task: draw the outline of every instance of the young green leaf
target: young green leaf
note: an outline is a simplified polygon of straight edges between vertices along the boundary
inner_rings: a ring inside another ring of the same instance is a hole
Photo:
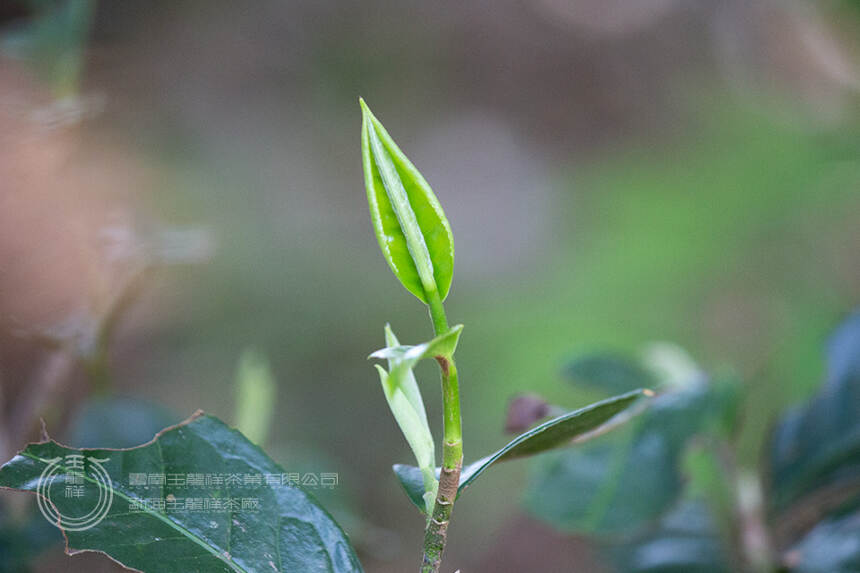
[[[423,424],[428,425],[424,403],[416,380],[414,374],[411,369],[408,369],[401,378],[401,382],[400,386],[409,401],[420,417]],[[388,348],[400,347],[399,341],[393,332],[389,324],[385,324],[385,334],[386,344]],[[389,369],[393,369],[395,365],[395,361],[389,358],[388,363]]]
[[[162,431],[151,442],[128,450],[74,449],[49,441],[30,445],[0,468],[0,488],[11,488],[35,493],[50,503],[67,540],[66,552],[99,551],[128,567],[149,573],[228,572],[242,573],[261,572],[329,571],[335,573],[354,573],[363,570],[344,532],[318,503],[297,485],[264,483],[251,492],[241,483],[223,476],[283,476],[286,471],[242,435],[215,418],[199,414],[182,423]],[[167,480],[154,487],[135,481],[136,476],[182,476],[206,474],[221,476],[219,483],[197,486]],[[62,493],[71,475],[82,478],[85,497],[67,497]],[[80,524],[81,516],[94,507],[101,508],[96,519]],[[200,507],[187,505],[190,497],[200,499]],[[209,512],[202,506],[204,497],[211,504]],[[257,499],[255,504],[244,505],[245,499]]]
[[[461,472],[458,496],[486,470],[495,463],[533,455],[568,445],[573,439],[590,433],[598,429],[617,415],[627,409],[642,397],[648,395],[642,390],[637,390],[598,402],[555,418],[537,426],[531,430],[522,434],[491,455],[465,466]],[[423,501],[421,495],[421,471],[412,466],[398,464],[394,466],[394,472],[411,501],[423,511]]]
[[[384,357],[388,359],[389,373],[377,365],[384,394],[394,417],[413,453],[420,469],[422,488],[420,495],[428,512],[432,506],[438,485],[438,481],[434,473],[435,463],[435,446],[420,391],[412,371],[413,361],[403,361],[401,353]],[[386,342],[390,348],[401,348],[397,339],[389,325],[385,325]]]
[[[386,359],[393,362],[392,367],[411,368],[421,360],[432,357],[439,356],[449,357],[454,353],[464,326],[460,324],[453,327],[447,332],[425,343],[413,346],[405,345],[390,346],[376,351],[369,356],[369,358]]]
[[[391,269],[407,290],[427,304],[437,296],[443,301],[448,294],[453,274],[454,246],[450,226],[439,203],[425,179],[403,153],[364,102],[360,100],[362,111],[362,155],[365,183],[373,226],[382,252]]]

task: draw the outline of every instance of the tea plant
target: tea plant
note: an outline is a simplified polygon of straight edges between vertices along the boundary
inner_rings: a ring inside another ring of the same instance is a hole
[[[37,493],[41,510],[64,532],[67,552],[100,551],[128,567],[148,572],[361,571],[361,566],[344,532],[318,502],[298,485],[274,479],[289,474],[246,437],[215,418],[199,412],[186,421],[159,432],[151,442],[130,449],[74,449],[48,439],[30,445],[0,468],[0,487]],[[556,417],[521,434],[498,451],[463,467],[463,442],[458,371],[454,356],[464,326],[449,326],[444,305],[453,278],[454,250],[451,228],[433,191],[362,100],[362,161],[371,219],[383,256],[404,287],[427,306],[435,336],[430,341],[402,346],[390,326],[384,328],[386,346],[370,357],[387,361],[387,369],[377,365],[384,396],[418,466],[396,464],[394,470],[409,498],[426,517],[421,572],[439,572],[455,500],[495,463],[533,455],[599,434],[626,418],[617,416],[642,400],[647,391],[636,389]],[[436,465],[436,447],[413,368],[419,361],[432,358],[439,365],[443,407],[441,466]],[[252,476],[252,484],[271,486],[257,489],[257,502],[248,506],[241,475]],[[254,416],[242,407],[243,428],[254,428],[256,438],[265,433],[249,421]],[[54,488],[80,487],[80,496],[51,495]],[[177,476],[221,476],[216,480],[180,481]],[[152,482],[148,476],[175,476]],[[199,505],[209,512],[192,511]]]
[[[392,412],[415,455],[419,470],[397,465],[395,471],[412,499],[427,515],[421,572],[439,571],[453,508],[458,495],[493,463],[540,452],[559,446],[609,420],[641,396],[642,390],[636,390],[570,414],[561,416],[519,437],[498,452],[463,469],[463,443],[458,373],[454,357],[463,326],[449,327],[443,303],[452,282],[454,250],[452,233],[441,206],[424,178],[403,153],[364,102],[360,100],[362,111],[362,154],[366,189],[374,228],[382,253],[394,273],[406,289],[427,305],[436,338],[415,346],[400,346],[390,327],[386,327],[387,347],[370,356],[388,360],[389,371],[378,367],[384,392]],[[427,423],[422,398],[411,369],[420,359],[435,358],[440,368],[443,403],[442,469],[437,473],[434,466],[434,440]]]

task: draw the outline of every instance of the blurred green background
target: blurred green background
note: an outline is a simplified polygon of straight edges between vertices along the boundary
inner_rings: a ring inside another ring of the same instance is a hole
[[[252,347],[269,361],[276,395],[266,447],[284,466],[339,474],[338,488],[316,492],[348,529],[369,572],[402,571],[415,563],[423,523],[399,489],[389,466],[411,461],[366,355],[384,345],[382,326],[389,321],[403,342],[418,343],[432,334],[422,306],[390,275],[371,230],[360,165],[358,96],[363,96],[433,187],[452,224],[457,252],[448,318],[466,326],[458,351],[467,461],[500,447],[507,403],[515,393],[535,392],[564,407],[578,407],[602,395],[563,382],[560,370],[571,355],[599,349],[636,353],[653,340],[678,343],[707,369],[735,371],[752,389],[740,454],[754,461],[769,415],[812,394],[822,377],[825,336],[860,299],[860,10],[851,2],[545,0],[445,3],[369,1],[45,2],[3,2],[0,71],[0,373],[4,460],[38,434],[40,416],[60,441],[79,439],[94,397],[123,396],[160,406],[165,420],[178,421],[199,409],[236,421],[236,371],[243,351]],[[529,531],[551,539],[538,551],[582,554],[586,548],[521,515],[527,463],[501,466],[458,504],[447,558],[465,571],[520,571],[506,556],[535,550]],[[103,357],[89,331],[143,259],[160,266],[119,316]],[[53,547],[30,561],[37,571],[112,569],[107,560],[89,555],[67,559]],[[87,369],[73,363],[53,378],[46,339],[70,341],[90,358]],[[437,374],[431,364],[417,370],[434,428],[441,427]],[[27,498],[3,493],[13,513]]]

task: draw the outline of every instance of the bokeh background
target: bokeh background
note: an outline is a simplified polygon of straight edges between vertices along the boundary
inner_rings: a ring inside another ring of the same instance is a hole
[[[860,7],[852,1],[693,0],[474,0],[454,3],[372,0],[257,1],[3,0],[0,7],[0,447],[4,461],[40,432],[40,417],[53,437],[81,447],[89,440],[130,440],[201,409],[236,422],[238,363],[248,348],[267,359],[276,389],[264,446],[285,467],[339,473],[338,487],[315,492],[348,530],[369,573],[410,570],[416,561],[423,522],[400,491],[389,466],[412,458],[390,415],[367,355],[384,344],[382,326],[389,321],[403,342],[420,342],[432,334],[422,306],[396,282],[380,254],[369,222],[360,164],[358,97],[362,95],[432,185],[452,224],[457,252],[448,317],[466,325],[459,351],[467,461],[503,445],[506,404],[517,393],[532,392],[565,407],[578,407],[602,395],[563,381],[560,371],[573,354],[604,348],[634,354],[656,340],[677,343],[706,368],[734,370],[751,388],[745,456],[754,456],[769,418],[756,412],[787,406],[813,393],[823,372],[822,342],[860,298]],[[560,570],[558,563],[591,559],[588,546],[531,518],[520,502],[529,464],[504,464],[458,503],[447,559],[465,571]],[[45,546],[0,564],[0,571],[111,571],[120,569],[96,554],[64,557],[55,532],[32,525]],[[4,528],[20,525],[35,505],[28,495],[1,493]],[[435,429],[440,427],[438,380],[432,364],[417,370]]]

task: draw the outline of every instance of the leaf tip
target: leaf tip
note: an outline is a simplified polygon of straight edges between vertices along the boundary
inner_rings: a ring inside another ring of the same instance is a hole
[[[366,103],[362,96],[358,98],[358,99],[361,110],[363,115],[373,117],[373,115],[369,107]]]
[[[388,347],[392,347],[400,345],[399,341],[389,324],[387,323],[384,330],[384,335],[387,348]]]

